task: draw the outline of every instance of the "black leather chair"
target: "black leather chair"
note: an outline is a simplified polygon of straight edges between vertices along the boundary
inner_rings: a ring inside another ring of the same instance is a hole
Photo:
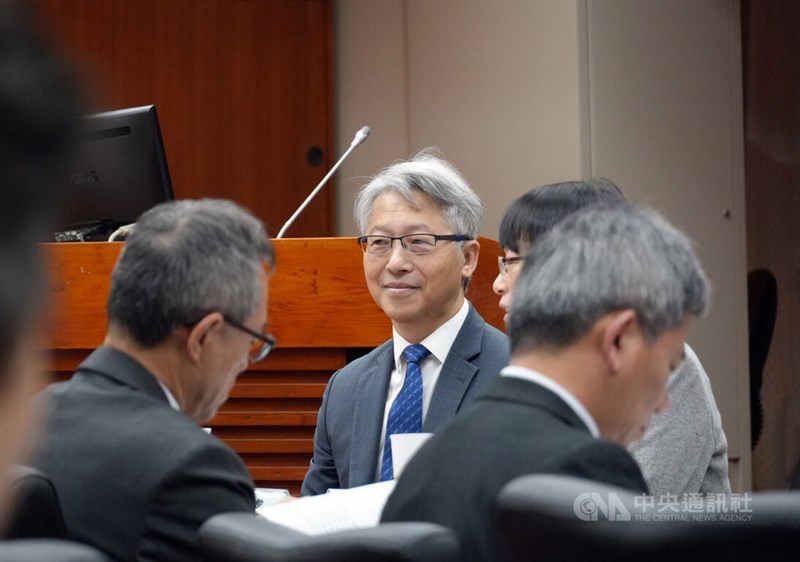
[[[0,541],[0,561],[7,562],[109,562],[108,558],[94,548],[81,544],[62,540],[48,539],[28,539],[22,540]]]
[[[629,491],[582,479],[552,475],[530,475],[511,481],[501,492],[497,499],[496,526],[498,547],[507,561],[542,560],[552,561],[588,559],[599,560],[664,562],[721,560],[730,561],[756,561],[793,558],[800,552],[800,492],[762,492],[739,495],[743,500],[735,511],[717,511],[699,514],[682,502],[661,502],[655,497],[655,507],[645,506],[642,498]]]
[[[751,414],[751,448],[756,448],[763,426],[763,406],[761,398],[761,391],[763,383],[763,374],[775,326],[777,312],[778,296],[777,282],[775,276],[767,269],[756,269],[748,273],[748,324],[749,346],[750,390]]]
[[[3,536],[5,539],[46,538],[63,539],[67,538],[67,533],[59,499],[55,488],[49,477],[40,471],[28,466],[18,465],[11,468],[11,489],[16,498],[15,507]]]
[[[334,562],[445,562],[458,560],[460,555],[457,539],[451,531],[438,525],[427,523],[385,523],[372,528],[336,532],[322,535],[310,536],[271,522],[254,514],[240,513],[230,513],[213,516],[199,530],[199,539],[205,559],[210,562],[311,562],[315,561]]]

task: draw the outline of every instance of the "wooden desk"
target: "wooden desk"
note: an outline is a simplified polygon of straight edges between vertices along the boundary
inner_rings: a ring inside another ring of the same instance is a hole
[[[374,303],[364,281],[361,252],[354,238],[275,239],[277,267],[269,286],[269,329],[278,339],[278,347],[267,360],[242,374],[232,391],[229,399],[210,423],[213,433],[226,442],[243,457],[258,487],[285,487],[297,494],[313,451],[313,437],[318,409],[328,378],[351,359],[384,342],[391,334],[391,323]],[[83,358],[102,343],[106,330],[105,309],[112,269],[124,244],[120,243],[44,244],[52,265],[54,318],[51,339],[53,381],[69,378]],[[497,242],[481,237],[481,259],[468,293],[469,298],[488,322],[502,329],[502,314],[490,286],[497,273],[496,259],[500,252]]]

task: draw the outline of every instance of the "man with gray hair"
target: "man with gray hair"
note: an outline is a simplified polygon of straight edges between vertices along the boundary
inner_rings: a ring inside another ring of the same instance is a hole
[[[50,413],[35,466],[50,475],[58,491],[70,537],[101,549],[116,560],[196,560],[201,558],[196,537],[198,527],[210,517],[220,512],[254,511],[253,481],[239,455],[197,425],[212,418],[225,400],[238,375],[252,362],[263,360],[275,344],[273,337],[262,332],[266,324],[267,280],[274,263],[274,252],[261,222],[229,200],[186,200],[160,204],[141,216],[114,269],[108,301],[108,330],[105,342],[82,363],[70,381],[50,386],[42,396]]]
[[[727,441],[708,376],[694,351],[686,344],[684,361],[670,376],[667,387],[670,408],[654,416],[643,438],[631,444],[629,450],[640,465],[652,494],[658,497],[670,495],[680,497],[684,494],[730,493],[728,474]],[[619,188],[609,180],[596,179],[550,184],[532,189],[513,202],[501,221],[499,241],[506,255],[499,260],[500,272],[492,286],[500,298],[500,307],[507,311],[512,300],[515,282],[521,270],[525,255],[541,236],[569,214],[588,206],[614,207],[629,204]]]
[[[303,495],[320,494],[331,488],[348,488],[394,478],[390,434],[435,432],[464,407],[509,360],[507,336],[486,323],[464,297],[478,259],[482,207],[479,198],[453,166],[426,150],[408,161],[396,163],[376,175],[358,195],[355,208],[367,284],[373,299],[393,323],[393,338],[334,374],[328,384],[318,416],[313,457],[302,487]]]
[[[709,296],[709,284],[687,238],[653,211],[623,207],[612,209],[586,209],[571,215],[538,240],[526,258],[511,307],[509,329],[512,351],[511,363],[473,405],[423,446],[405,469],[383,512],[383,521],[430,521],[450,527],[459,535],[465,560],[496,560],[493,523],[494,500],[504,485],[517,476],[533,473],[565,474],[595,480],[644,493],[648,490],[640,468],[624,447],[641,436],[652,415],[668,406],[666,384],[670,373],[683,361],[684,343],[690,316],[705,313]]]

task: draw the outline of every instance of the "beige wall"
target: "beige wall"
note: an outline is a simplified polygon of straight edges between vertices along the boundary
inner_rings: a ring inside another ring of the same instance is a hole
[[[732,484],[739,489],[750,487],[749,378],[746,323],[747,319],[742,90],[738,1],[706,0],[691,2],[642,2],[608,1],[582,4],[586,9],[589,124],[588,174],[612,178],[635,200],[658,208],[692,237],[714,288],[711,314],[693,326],[689,338],[710,377],[728,440]]]
[[[339,233],[353,235],[352,197],[367,175],[425,145],[436,145],[459,167],[485,202],[484,235],[496,238],[500,217],[510,202],[527,189],[550,182],[601,174],[619,183],[634,199],[655,205],[694,237],[716,289],[713,312],[694,329],[690,338],[712,379],[733,455],[742,460],[732,468],[735,489],[750,488],[749,420],[747,397],[747,363],[741,83],[737,0],[633,2],[615,1],[446,2],[442,1],[368,2],[342,0],[336,4],[339,141],[342,150],[363,122],[373,127],[373,136],[341,172]]]
[[[580,145],[576,3],[572,1],[546,2],[494,2],[380,1],[343,0],[336,4],[338,143],[343,151],[360,125],[367,124],[373,129],[369,141],[355,152],[339,174],[339,234],[356,234],[351,212],[353,197],[367,175],[426,146],[437,146],[463,173],[481,197],[486,209],[482,234],[497,239],[500,219],[509,203],[528,188],[580,175]]]

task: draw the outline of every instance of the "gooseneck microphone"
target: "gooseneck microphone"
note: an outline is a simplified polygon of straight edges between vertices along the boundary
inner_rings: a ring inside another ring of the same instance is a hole
[[[281,228],[276,238],[278,239],[283,238],[284,234],[302,212],[310,203],[341,165],[348,157],[355,148],[364,143],[370,133],[370,128],[367,126],[363,126],[356,133],[349,147],[325,176],[316,187]]]

